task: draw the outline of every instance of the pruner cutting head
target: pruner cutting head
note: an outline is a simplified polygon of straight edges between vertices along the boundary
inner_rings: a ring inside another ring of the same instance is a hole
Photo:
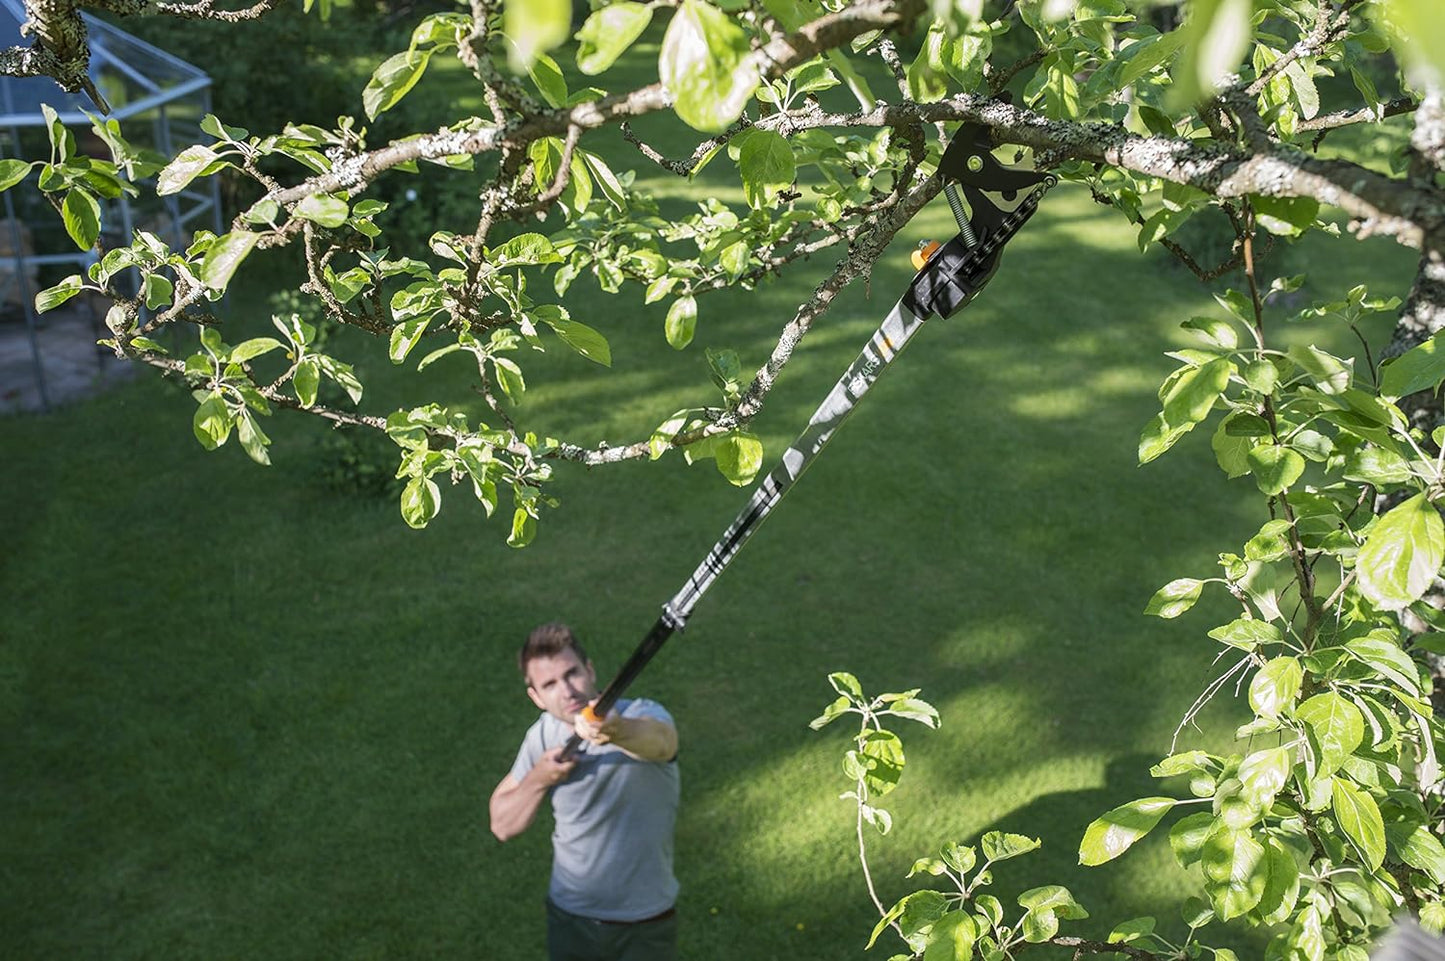
[[[999,206],[989,194],[994,194],[1014,208],[1019,191],[1054,179],[1045,172],[1006,167],[992,155],[992,143],[987,127],[976,123],[964,123],[954,134],[939,163],[938,173],[944,180],[945,193],[956,185],[962,190],[972,215],[959,223],[961,234],[966,223],[977,239],[981,241],[1002,228],[1008,211]],[[956,215],[960,212],[950,199]]]
[[[933,313],[946,317],[962,308],[978,293],[996,271],[1003,246],[1033,213],[1044,190],[1056,184],[1056,178],[1046,172],[1006,167],[994,157],[988,128],[980,123],[965,123],[956,131],[942,157],[937,171],[959,227],[959,235],[925,258],[914,257],[919,271],[904,301],[918,317]],[[957,191],[961,189],[969,204],[966,211]],[[1021,190],[1028,192],[1019,200]]]

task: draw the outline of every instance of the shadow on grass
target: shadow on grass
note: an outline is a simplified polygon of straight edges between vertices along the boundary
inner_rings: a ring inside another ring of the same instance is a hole
[[[340,500],[309,481],[310,427],[276,423],[272,470],[255,469],[233,446],[209,456],[192,443],[187,399],[149,380],[49,417],[0,421],[13,489],[5,523],[0,817],[11,827],[0,851],[0,938],[17,957],[539,957],[548,849],[545,823],[503,847],[486,834],[484,803],[532,715],[515,676],[514,644],[537,621],[561,616],[578,626],[605,675],[625,655],[746,496],[679,458],[602,470],[560,469],[562,504],[531,549],[512,553],[462,489],[447,490],[442,514],[424,534],[405,529],[392,503]],[[1110,226],[1075,237],[1081,202],[1063,191],[1015,243],[988,294],[956,319],[930,324],[637,687],[670,706],[682,726],[684,803],[678,838],[686,957],[858,958],[872,922],[837,764],[845,735],[805,727],[830,696],[824,674],[851,669],[873,691],[919,687],[944,713],[940,732],[906,731],[911,768],[891,801],[900,826],[872,849],[881,896],[893,900],[914,857],[998,825],[1045,837],[1045,848],[1005,877],[1070,883],[1101,925],[1166,904],[1183,888],[1155,837],[1115,866],[1079,874],[1073,849],[1087,822],[1112,806],[1156,790],[1145,774],[1211,670],[1205,630],[1224,609],[1215,597],[1179,623],[1141,617],[1148,595],[1173,576],[1203,576],[1266,518],[1248,487],[1218,475],[1203,430],[1161,461],[1138,469],[1133,449],[1183,318],[1212,310],[1208,295],[1128,251],[1128,232]],[[636,439],[673,408],[695,403],[706,375],[696,346],[662,374],[661,313],[608,304],[607,323],[644,333],[612,379],[575,358],[541,358],[529,400],[558,431]],[[861,345],[906,277],[900,260],[879,267],[871,301],[850,290],[810,336],[754,426],[776,454]],[[750,367],[811,283],[801,279],[752,294],[731,291],[703,302],[698,344],[736,345]],[[1394,259],[1344,266],[1322,257],[1317,277],[1403,278]],[[925,213],[899,249],[948,222],[943,210]],[[1231,728],[1221,706],[1202,737]]]

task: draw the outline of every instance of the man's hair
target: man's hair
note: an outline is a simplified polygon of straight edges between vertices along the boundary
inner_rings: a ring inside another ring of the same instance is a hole
[[[537,627],[529,635],[518,654],[518,665],[524,680],[528,681],[527,668],[530,661],[539,658],[556,657],[569,650],[575,653],[581,663],[586,664],[588,659],[584,649],[570,628],[566,624],[559,622],[551,622]]]

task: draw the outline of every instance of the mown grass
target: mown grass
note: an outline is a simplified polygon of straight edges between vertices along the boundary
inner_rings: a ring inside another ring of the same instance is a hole
[[[14,958],[540,958],[549,843],[545,823],[505,846],[489,837],[484,803],[534,714],[515,679],[514,646],[535,622],[562,617],[580,629],[604,675],[616,667],[743,500],[706,464],[688,468],[678,458],[592,470],[559,466],[560,508],[545,517],[537,543],[517,553],[461,487],[447,490],[442,513],[424,533],[405,528],[393,502],[342,496],[316,482],[317,426],[276,417],[272,469],[255,468],[234,445],[208,455],[190,437],[191,402],[179,389],[148,378],[50,415],[0,420],[8,494],[0,532],[0,713],[2,942]],[[1159,838],[1102,870],[1073,864],[1083,826],[1107,808],[1158,789],[1146,773],[1212,671],[1213,643],[1202,635],[1226,610],[1216,597],[1179,622],[1142,617],[1149,594],[1173,576],[1204,576],[1267,518],[1248,481],[1225,482],[1200,431],[1163,460],[1139,469],[1134,450],[1184,318],[1215,309],[1207,291],[1157,253],[1140,257],[1126,225],[1062,187],[1012,245],[988,293],[957,318],[930,323],[635,689],[670,706],[683,733],[683,806],[677,832],[684,958],[859,958],[874,915],[863,889],[838,760],[846,735],[805,726],[831,696],[823,675],[850,669],[873,691],[917,687],[943,711],[941,731],[905,730],[910,769],[890,802],[898,827],[873,845],[874,875],[886,902],[910,889],[901,879],[915,857],[996,826],[1044,837],[1043,851],[998,871],[1003,894],[1048,881],[1068,884],[1097,918],[1083,929],[1149,912],[1177,932],[1170,904],[1187,885]],[[828,252],[775,285],[707,297],[695,345],[679,355],[661,341],[663,309],[578,282],[572,311],[614,340],[614,370],[554,354],[533,359],[523,414],[546,430],[583,442],[637,440],[676,407],[710,402],[701,347],[734,346],[749,369],[837,256]],[[864,290],[848,290],[806,341],[754,426],[776,456],[863,342],[908,278],[907,251],[921,238],[949,233],[942,203],[917,218]],[[1307,295],[1324,300],[1359,282],[1403,294],[1414,258],[1390,244],[1318,241],[1282,253],[1288,272],[1311,271]],[[465,365],[440,370],[436,387],[373,356],[364,372],[386,399],[432,391],[465,400]],[[607,155],[678,205],[706,188],[735,196],[723,159],[697,185],[672,181],[615,141]],[[232,307],[258,315],[275,274],[260,267]],[[1235,715],[1224,703],[1205,713],[1203,737],[1218,742]],[[1353,351],[1345,332],[1317,326],[1286,334]]]

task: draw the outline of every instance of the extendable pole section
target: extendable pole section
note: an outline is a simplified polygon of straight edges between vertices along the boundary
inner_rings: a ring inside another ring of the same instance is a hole
[[[896,304],[811,417],[807,426],[756,489],[739,514],[676,594],[664,605],[662,614],[615,677],[583,714],[598,724],[674,632],[684,629],[696,604],[778,502],[812,462],[880,376],[932,314],[949,317],[972,300],[996,271],[1002,247],[1034,212],[1044,191],[1056,181],[1042,172],[1014,170],[1003,166],[991,154],[987,128],[967,123],[956,132],[938,167],[947,182],[949,200],[960,227],[960,236],[938,248],[915,277],[901,300]],[[999,210],[984,194],[998,191],[1011,201],[1019,188],[1039,186],[1011,211]],[[962,186],[972,208],[972,217],[965,219],[952,182]],[[562,759],[572,758],[580,747],[582,739],[574,734],[563,748]]]

